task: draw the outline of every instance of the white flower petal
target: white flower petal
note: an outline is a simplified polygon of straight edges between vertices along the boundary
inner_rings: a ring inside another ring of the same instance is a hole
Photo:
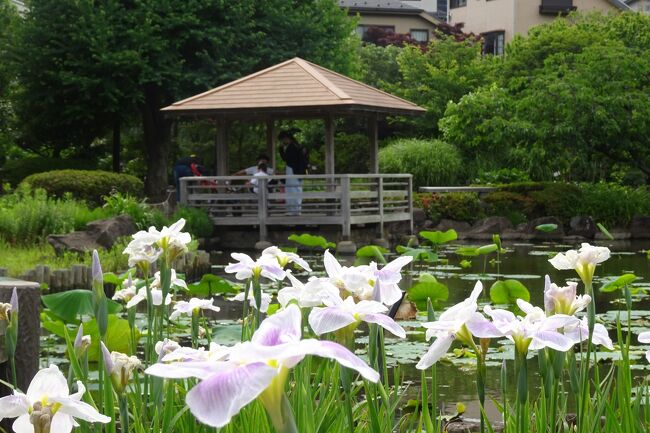
[[[449,349],[455,338],[453,334],[449,334],[445,335],[439,336],[430,347],[427,352],[418,363],[416,366],[417,369],[423,370],[428,368],[437,363],[440,358],[446,354]]]

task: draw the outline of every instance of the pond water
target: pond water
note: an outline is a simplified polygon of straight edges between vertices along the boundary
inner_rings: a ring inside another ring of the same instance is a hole
[[[479,257],[473,259],[471,265],[460,266],[463,258],[453,253],[460,244],[449,245],[439,252],[444,264],[416,264],[404,275],[402,289],[408,289],[421,272],[429,272],[449,288],[449,299],[435,313],[466,298],[477,280],[481,280],[486,288],[486,294],[480,299],[480,303],[488,303],[487,289],[498,279],[517,279],[527,286],[531,295],[531,303],[543,307],[544,274],[548,274],[555,283],[562,285],[569,280],[578,281],[574,271],[557,271],[547,261],[557,253],[577,246],[552,243],[504,243],[507,253],[501,256],[500,263],[485,261]],[[645,250],[650,248],[650,242],[601,242],[612,250],[612,257],[597,269],[596,289],[609,280],[624,273],[634,273],[638,278],[633,284],[640,292],[634,295],[633,333],[637,334],[642,329],[650,329],[650,297],[644,293],[650,290],[650,261]],[[467,406],[466,416],[475,418],[479,416],[475,387],[475,360],[458,346],[454,345],[454,350],[437,365],[438,392],[445,412],[454,415],[457,401]],[[428,348],[430,342],[424,341],[424,331],[421,325],[427,318],[419,313],[415,319],[399,322],[407,331],[408,338],[404,341],[386,335],[387,361],[392,368],[398,367],[408,387],[407,398],[419,399],[420,372],[413,367]],[[490,398],[501,399],[501,372],[503,360],[513,360],[513,347],[505,342],[493,342],[488,356],[487,385],[488,402],[486,410],[490,419],[500,419],[499,413]],[[223,309],[210,320],[212,339],[221,344],[233,344],[239,340],[240,328],[237,321],[241,316],[241,303],[218,299],[217,304]],[[618,310],[625,310],[618,293],[600,293],[596,291],[596,310],[600,319],[610,330],[610,337],[615,338],[614,328]],[[45,366],[51,362],[66,363],[60,354],[66,352],[59,338],[47,334],[43,338],[41,363]],[[634,372],[639,376],[647,374],[647,363],[644,357],[645,348],[640,346],[631,353],[631,358],[639,359]],[[228,251],[215,254],[214,273],[223,275],[223,267],[230,259]],[[304,256],[313,266],[315,274],[324,273],[321,254]],[[360,328],[357,335],[357,352],[363,356],[367,341],[366,332]],[[529,372],[531,383],[539,383],[536,365],[538,359],[531,356]],[[509,389],[513,389],[512,362],[508,362]],[[184,339],[189,337],[187,327],[178,329],[177,337]],[[606,352],[599,352],[605,366],[612,356]],[[140,313],[137,320],[142,327],[146,322]],[[355,260],[339,258],[351,265]],[[304,280],[307,275],[297,275]],[[622,311],[622,320],[627,315]],[[267,290],[275,291],[276,287]]]
[[[553,255],[578,246],[556,243],[504,243],[507,253],[501,256],[500,263],[490,262],[491,256],[485,262],[481,257],[472,258],[470,267],[462,267],[460,263],[464,259],[453,252],[462,244],[450,244],[439,252],[446,264],[426,265],[417,264],[406,275],[401,285],[403,289],[408,289],[421,272],[431,273],[449,288],[449,300],[438,309],[437,313],[467,297],[478,279],[483,282],[487,292],[478,302],[488,303],[487,289],[498,279],[518,279],[530,290],[532,305],[543,307],[544,275],[548,274],[553,282],[563,286],[566,281],[579,281],[574,271],[557,271],[547,262]],[[650,328],[650,297],[645,294],[643,289],[650,291],[650,261],[645,250],[650,248],[650,242],[629,242],[614,241],[597,243],[612,249],[612,257],[597,269],[594,284],[596,289],[608,281],[625,273],[633,273],[638,277],[633,286],[641,290],[634,296],[633,331],[636,335],[643,328]],[[454,414],[457,401],[467,405],[467,417],[479,418],[479,411],[475,385],[475,360],[468,352],[457,350],[437,365],[437,377],[439,393],[445,413]],[[430,343],[424,341],[424,332],[421,323],[427,320],[425,315],[419,313],[415,320],[399,322],[407,331],[408,340],[402,340],[386,335],[387,361],[392,367],[398,366],[409,386],[407,391],[408,398],[419,399],[420,372],[414,366],[427,349]],[[501,399],[501,372],[503,360],[513,360],[513,346],[504,342],[492,343],[488,357],[487,382],[488,401],[490,397]],[[596,291],[596,310],[614,340],[615,321],[619,309],[626,310],[619,293],[600,293]],[[643,376],[647,364],[644,357],[644,350],[641,346],[631,355],[639,360],[637,374]],[[537,363],[537,358],[531,356],[529,372],[531,384],[539,383]],[[316,273],[324,273],[321,255],[306,256]],[[216,255],[215,272],[220,272],[230,258],[227,251]],[[363,355],[368,340],[364,330],[359,329],[357,341],[358,354]],[[242,314],[240,304],[221,311],[234,319]],[[499,412],[489,400],[486,409],[490,418],[499,419]],[[514,393],[514,376],[512,362],[508,362],[509,389]],[[345,258],[339,257],[342,262],[354,263],[354,257]],[[605,362],[612,357],[606,352],[600,352]],[[477,243],[461,246],[481,246]],[[228,335],[223,328],[220,333]],[[627,315],[623,310],[622,319]],[[453,349],[461,348],[454,344]]]

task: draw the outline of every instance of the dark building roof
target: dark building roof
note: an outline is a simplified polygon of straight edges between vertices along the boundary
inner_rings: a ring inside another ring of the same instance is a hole
[[[339,0],[339,5],[344,8],[350,9],[351,11],[368,12],[391,13],[420,14],[424,10],[405,4],[398,0]]]

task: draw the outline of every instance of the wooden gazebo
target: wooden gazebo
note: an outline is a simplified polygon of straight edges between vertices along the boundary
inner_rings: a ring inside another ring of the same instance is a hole
[[[216,176],[228,176],[228,150],[227,133],[229,124],[234,121],[259,121],[267,123],[267,150],[271,158],[275,158],[275,121],[283,119],[325,119],[325,174],[335,174],[334,118],[338,117],[355,116],[365,116],[368,122],[370,173],[378,173],[377,120],[379,116],[398,115],[416,115],[425,113],[424,109],[410,102],[297,57],[287,61],[178,102],[162,110],[169,115],[182,116],[197,116],[215,119],[217,123],[216,152]],[[275,161],[270,165],[275,166]]]
[[[383,232],[384,221],[412,221],[412,180],[409,174],[379,174],[377,124],[378,118],[387,116],[424,114],[425,110],[415,104],[299,58],[295,58],[181,101],[162,109],[167,115],[211,118],[217,123],[216,144],[216,177],[187,177],[181,179],[180,200],[184,205],[207,208],[216,226],[259,226],[260,240],[267,240],[267,226],[278,225],[316,224],[341,226],[344,239],[349,239],[351,226],[355,224],[378,223],[379,231]],[[271,159],[271,166],[276,167],[275,130],[276,120],[323,119],[325,124],[325,175],[286,176],[278,175],[260,179],[256,192],[242,187],[233,188],[239,178],[228,175],[228,127],[234,121],[265,122],[267,126],[267,151]],[[369,145],[368,157],[370,174],[335,174],[334,120],[338,117],[363,117],[367,118]],[[304,185],[299,193],[285,191],[272,185],[297,179]],[[301,203],[301,212],[286,212],[285,200],[295,200],[299,194]]]

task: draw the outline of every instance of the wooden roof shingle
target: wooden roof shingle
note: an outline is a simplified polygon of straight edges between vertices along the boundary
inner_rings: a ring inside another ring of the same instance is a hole
[[[297,118],[326,113],[343,114],[354,112],[367,112],[390,115],[411,115],[425,113],[424,109],[410,102],[357,81],[297,57],[271,67],[178,102],[162,109],[168,114],[183,115],[229,116],[235,118],[280,115]]]

